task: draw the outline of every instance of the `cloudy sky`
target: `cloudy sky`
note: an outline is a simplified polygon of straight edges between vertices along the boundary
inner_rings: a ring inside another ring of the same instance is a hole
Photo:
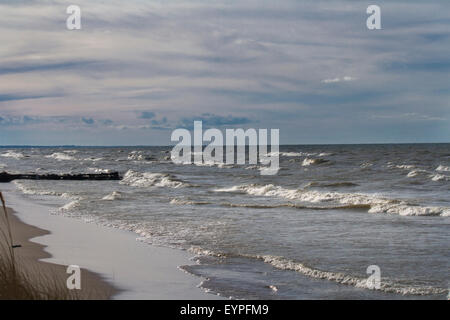
[[[281,141],[286,144],[404,142],[450,142],[450,4],[448,0],[415,1],[411,0],[365,1],[242,0],[166,1],[140,0],[121,1],[77,0],[66,1],[46,0],[0,0],[0,145],[56,145],[67,144],[90,145],[169,145],[172,129],[191,128],[194,120],[203,120],[204,126],[222,128],[279,128]],[[381,6],[382,30],[368,30],[366,9],[371,3]],[[80,6],[82,29],[69,31],[66,27],[66,8],[73,4]]]

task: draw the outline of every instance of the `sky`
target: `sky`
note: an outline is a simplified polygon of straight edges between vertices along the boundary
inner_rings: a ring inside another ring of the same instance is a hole
[[[204,128],[255,128],[280,129],[280,144],[387,143],[450,142],[450,2],[446,0],[415,1],[411,0],[366,1],[356,0],[228,0],[162,1],[140,0],[119,1],[79,0],[62,1],[48,0],[0,0],[0,145],[169,145],[173,129],[192,128],[194,120],[202,120]],[[381,30],[368,30],[366,7],[376,3],[381,9]],[[67,8],[70,4],[81,7],[81,30],[66,29]]]

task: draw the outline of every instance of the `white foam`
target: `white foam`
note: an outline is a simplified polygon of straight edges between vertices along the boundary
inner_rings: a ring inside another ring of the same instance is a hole
[[[131,170],[128,170],[120,183],[136,187],[162,187],[177,188],[189,186],[190,185],[181,181],[175,180],[168,174],[160,173],[156,173],[146,172],[142,173]]]
[[[396,165],[395,168],[404,169],[413,169],[416,167],[413,165],[408,165],[402,164],[404,165]]]
[[[445,166],[441,165],[440,165],[434,170],[439,171],[444,171],[448,172],[450,171],[450,167]]]
[[[65,153],[63,153],[58,152],[45,156],[48,158],[52,158],[57,160],[60,161],[75,160],[75,158],[74,157],[69,155]]]
[[[428,172],[424,170],[412,170],[414,171],[410,171],[407,175],[407,177],[415,177],[421,174],[424,174]]]
[[[354,206],[370,206],[369,213],[385,213],[414,216],[423,215],[433,215],[448,216],[450,212],[450,208],[446,207],[426,207],[409,205],[403,201],[384,198],[373,195],[354,193],[323,192],[312,190],[307,191],[300,189],[288,189],[271,184],[267,185],[261,185],[252,184],[248,185],[234,186],[228,188],[216,189],[213,191],[220,192],[241,192],[256,196],[263,196],[276,197],[305,202],[316,203],[336,203]]]
[[[338,272],[321,271],[304,265],[304,264],[281,257],[268,255],[256,256],[256,258],[270,264],[276,268],[283,270],[288,270],[295,271],[307,276],[318,279],[324,279],[342,284],[349,285],[359,288],[374,290],[378,290],[368,284],[367,278],[362,278],[353,276]],[[381,282],[379,291],[408,295],[426,295],[447,293],[446,289],[427,286],[409,286],[384,279]]]
[[[435,174],[437,175],[432,175],[430,176],[432,181],[446,181],[450,180],[450,177],[445,175],[439,174]]]
[[[102,200],[111,201],[122,199],[122,194],[119,192],[115,191],[111,193],[106,196],[103,197]]]
[[[78,207],[80,203],[79,200],[75,200],[59,208],[60,211],[70,211]]]
[[[328,161],[320,158],[311,159],[313,158],[305,158],[302,163],[302,166],[306,166],[315,165],[327,162]]]
[[[111,170],[107,169],[95,168],[88,168],[89,171],[96,173],[111,173]]]
[[[404,216],[449,216],[450,212],[450,208],[442,207],[431,207],[411,206],[400,204],[375,204],[377,205],[372,205],[368,212],[371,213],[383,213],[396,214]]]
[[[350,275],[339,272],[324,271],[312,268],[298,262],[280,256],[268,255],[252,255],[244,254],[241,256],[252,259],[257,259],[269,264],[278,269],[298,272],[306,276],[317,279],[322,279],[335,282],[340,284],[349,285],[359,288],[373,290],[379,290],[385,292],[394,293],[405,295],[421,295],[442,294],[447,292],[447,289],[428,286],[414,286],[406,285],[387,279],[382,279],[379,289],[374,288],[369,282],[367,278]],[[188,251],[200,256],[224,257],[227,255],[198,247],[191,247]],[[277,291],[276,287],[269,286],[272,290]]]
[[[41,190],[35,189],[31,187],[27,186],[22,182],[17,180],[13,181],[13,182],[22,193],[30,195],[44,195],[57,196],[61,196],[64,194],[59,192],[48,190]]]
[[[13,151],[14,150],[8,150],[8,151],[0,155],[3,157],[8,157],[13,158],[19,160],[19,159],[23,159],[25,157],[22,153]]]
[[[211,204],[210,202],[200,201],[195,201],[183,199],[175,198],[170,201],[170,204],[177,205],[204,205]]]
[[[296,152],[271,152],[267,155],[272,156],[279,156],[290,157],[294,157],[313,156],[317,154],[318,153],[314,153]]]
[[[128,155],[127,159],[133,161],[148,161],[152,160],[152,158],[146,155],[141,151],[133,151]]]

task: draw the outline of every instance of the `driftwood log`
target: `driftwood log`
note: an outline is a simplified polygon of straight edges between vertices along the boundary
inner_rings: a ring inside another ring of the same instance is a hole
[[[0,172],[0,183],[5,183],[10,182],[14,180],[20,179],[25,180],[77,180],[81,181],[86,180],[122,180],[118,172],[105,173],[91,174],[10,174],[6,172]]]

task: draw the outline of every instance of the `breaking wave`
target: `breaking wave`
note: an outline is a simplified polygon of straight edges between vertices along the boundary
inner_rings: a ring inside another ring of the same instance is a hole
[[[443,294],[447,293],[447,289],[429,286],[418,286],[408,285],[388,279],[382,279],[379,289],[373,288],[368,282],[367,278],[350,275],[340,272],[324,271],[307,266],[305,264],[288,259],[284,257],[271,255],[230,254],[220,253],[194,246],[188,249],[188,251],[198,256],[208,256],[222,258],[224,257],[239,256],[250,259],[257,259],[269,264],[278,269],[282,270],[295,271],[311,278],[327,280],[341,284],[353,286],[357,288],[372,290],[377,290],[389,293],[393,293],[405,295],[426,295]]]
[[[161,187],[178,188],[190,186],[189,184],[184,182],[180,180],[175,179],[172,175],[163,173],[156,173],[146,172],[142,173],[131,170],[127,170],[121,182],[119,183],[135,187]]]
[[[196,201],[181,199],[175,198],[170,201],[170,204],[177,205],[204,205],[213,204],[210,202],[200,201]]]
[[[52,154],[45,157],[50,158],[51,158],[55,159],[59,161],[68,160],[75,160],[75,158],[74,157],[67,154],[68,153],[63,153],[57,152]]]
[[[450,172],[450,167],[445,166],[441,165],[440,165],[434,170],[439,171],[441,171]]]
[[[412,205],[400,200],[382,198],[372,195],[354,193],[322,192],[312,190],[308,191],[300,189],[288,189],[271,184],[267,185],[261,185],[252,184],[248,185],[234,186],[233,187],[213,190],[216,192],[237,192],[244,193],[255,196],[263,196],[276,197],[310,203],[326,203],[330,205],[328,209],[340,208],[332,205],[337,204],[341,204],[349,206],[365,207],[369,208],[369,213],[383,213],[396,214],[406,216],[450,216],[450,208],[446,207],[425,207]]]
[[[395,165],[395,168],[404,169],[413,169],[416,167],[413,165],[408,165],[402,164],[404,165]]]
[[[340,182],[328,183],[310,182],[304,187],[325,187],[323,188],[330,187],[351,187],[358,186],[358,184],[350,182]]]
[[[155,158],[144,154],[142,151],[132,151],[128,156],[127,160],[138,161],[151,161],[155,160]]]
[[[25,156],[21,153],[10,150],[0,155],[3,157],[8,157],[13,158],[18,160],[21,159],[25,158]]]
[[[324,279],[338,283],[371,290],[379,290],[384,292],[401,294],[404,295],[421,295],[442,294],[447,292],[447,290],[443,288],[439,288],[428,286],[412,286],[406,285],[385,279],[382,279],[379,289],[372,288],[368,283],[367,278],[353,276],[338,272],[323,271],[309,267],[301,263],[290,260],[283,257],[267,255],[263,255],[254,257],[273,266],[278,269],[294,271],[316,279]]]
[[[450,177],[445,175],[439,174],[435,174],[437,175],[432,175],[430,176],[432,181],[446,181],[450,180]]]
[[[19,190],[23,193],[29,195],[34,195],[51,196],[68,197],[66,193],[59,192],[47,190],[40,190],[27,186],[22,182],[17,180],[11,182],[16,185]]]
[[[76,208],[80,205],[80,201],[78,200],[74,200],[59,208],[59,211],[70,211]]]
[[[407,177],[414,177],[418,176],[422,174],[426,174],[428,172],[424,170],[412,170],[414,171],[410,171],[407,175]]]
[[[316,159],[309,158],[305,158],[302,163],[302,166],[306,166],[315,165],[321,164],[329,162],[330,161],[325,159],[319,158],[314,158]]]
[[[119,200],[123,198],[123,197],[122,193],[115,191],[103,197],[102,200],[110,201]]]

